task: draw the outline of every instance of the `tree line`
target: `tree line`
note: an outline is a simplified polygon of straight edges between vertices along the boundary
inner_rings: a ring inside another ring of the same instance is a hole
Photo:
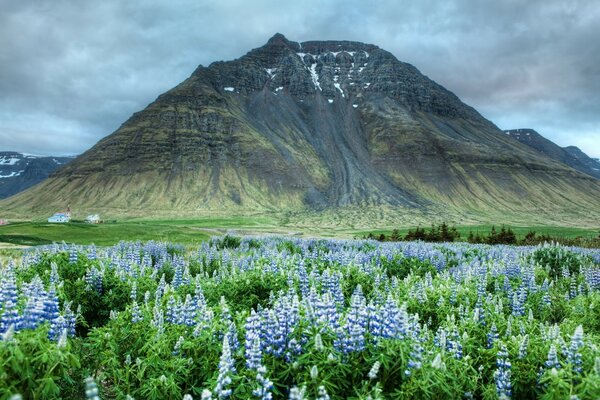
[[[459,231],[454,226],[450,226],[445,222],[438,225],[432,225],[427,229],[419,227],[410,230],[403,236],[398,229],[394,229],[391,233],[387,235],[383,233],[378,234],[374,233],[370,233],[362,238],[383,241],[415,241],[419,240],[427,242],[457,242],[464,241],[475,244],[488,244],[493,245],[497,244],[518,245],[535,245],[547,242],[554,242],[568,245],[586,247],[600,247],[600,234],[595,238],[590,238],[578,237],[574,238],[556,237],[546,234],[539,234],[532,230],[527,233],[523,238],[519,239],[510,227],[501,226],[499,230],[493,225],[488,233],[473,232],[472,229],[464,239]]]

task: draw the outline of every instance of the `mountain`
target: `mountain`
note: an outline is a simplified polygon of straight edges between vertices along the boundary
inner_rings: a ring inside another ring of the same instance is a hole
[[[6,198],[31,187],[45,179],[53,172],[62,166],[73,160],[73,157],[63,157],[39,156],[7,151],[9,152],[0,152],[0,199]]]
[[[523,143],[553,159],[561,162],[573,168],[586,174],[600,179],[600,162],[592,158],[587,155],[576,146],[561,147],[549,140],[545,138],[533,129],[514,129],[512,130],[506,130],[505,133],[522,143]]]
[[[390,53],[374,45],[347,41],[309,41],[298,44],[277,33],[264,45],[235,60],[198,67],[189,78],[128,119],[123,125],[40,185],[0,203],[0,209],[18,214],[44,215],[69,203],[75,213],[96,210],[112,216],[188,216],[224,214],[277,213],[296,224],[348,224],[356,226],[376,225],[382,221],[411,224],[436,218],[456,222],[482,220],[542,221],[568,214],[568,220],[589,218],[590,212],[600,214],[600,182],[515,141],[445,88],[420,73],[414,66],[400,61]]]

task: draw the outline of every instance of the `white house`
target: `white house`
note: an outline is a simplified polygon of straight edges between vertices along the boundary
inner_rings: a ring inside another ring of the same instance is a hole
[[[97,214],[91,214],[93,215],[88,215],[85,221],[87,223],[93,224],[97,224],[101,223],[101,220],[99,215]]]
[[[66,223],[71,221],[70,213],[59,212],[48,218],[48,222],[51,223]]]

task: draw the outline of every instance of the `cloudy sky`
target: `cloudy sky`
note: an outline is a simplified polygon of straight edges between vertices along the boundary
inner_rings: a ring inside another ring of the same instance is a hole
[[[419,0],[308,0],[298,1],[262,0],[247,1],[237,0],[113,0],[91,1],[69,0],[0,0],[0,150],[14,150],[37,154],[78,154],[112,132],[134,112],[143,108],[160,94],[187,78],[198,65],[237,58],[253,48],[261,46],[277,31],[294,41],[335,39],[356,40],[375,44],[391,52],[401,60],[413,64],[424,73],[453,92],[503,129],[530,127],[561,145],[577,145],[592,156],[600,157],[600,1],[447,0],[443,1]]]

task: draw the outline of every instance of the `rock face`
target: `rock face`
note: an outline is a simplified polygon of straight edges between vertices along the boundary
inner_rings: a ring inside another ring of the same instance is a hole
[[[45,179],[53,172],[62,166],[73,160],[73,157],[45,157],[32,155],[28,155],[15,152],[0,152],[0,199],[6,198],[31,187]]]
[[[461,214],[495,212],[529,213],[533,210],[586,208],[600,211],[600,183],[510,138],[452,93],[420,73],[414,66],[398,61],[392,54],[374,45],[344,41],[315,41],[296,43],[277,33],[263,46],[236,60],[198,67],[188,79],[162,95],[142,111],[135,114],[116,131],[39,186],[1,205],[6,208],[36,213],[67,203],[81,209],[105,209],[104,213],[138,210],[146,215],[175,210],[181,212],[320,211],[334,213],[349,208],[376,210],[386,208],[397,214],[436,213]],[[566,199],[565,190],[573,194]]]
[[[545,155],[553,159],[561,162],[575,169],[593,177],[600,179],[600,162],[592,158],[587,155],[576,146],[561,147],[549,140],[545,138],[533,129],[514,129],[505,131],[507,134],[520,142],[525,144]]]

